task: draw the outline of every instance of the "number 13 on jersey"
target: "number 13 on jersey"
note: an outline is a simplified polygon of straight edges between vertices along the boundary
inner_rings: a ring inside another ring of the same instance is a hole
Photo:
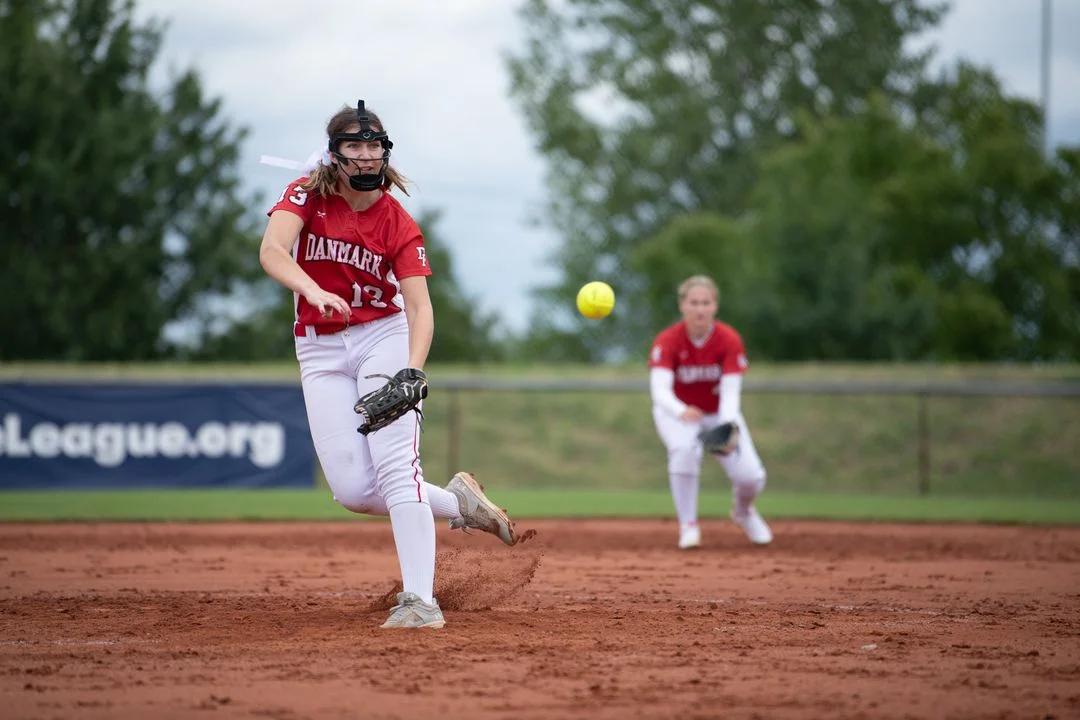
[[[300,185],[288,185],[282,192],[277,201],[279,203],[283,201],[287,196],[291,203],[298,206],[302,206],[306,204],[308,197],[308,193],[302,189]]]
[[[366,304],[376,308],[386,308],[387,304],[382,301],[383,291],[381,288],[371,285],[364,285],[362,288],[358,283],[354,282],[352,286],[353,290],[353,296],[351,304],[354,307],[362,307]]]

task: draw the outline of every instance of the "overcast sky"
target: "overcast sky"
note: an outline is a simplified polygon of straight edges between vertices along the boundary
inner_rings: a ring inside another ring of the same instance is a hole
[[[158,72],[194,67],[200,71],[207,94],[222,98],[227,118],[249,129],[242,166],[248,187],[272,201],[293,173],[258,163],[263,154],[303,160],[325,144],[324,120],[341,106],[363,98],[382,117],[395,144],[393,163],[416,183],[404,205],[415,214],[428,207],[443,212],[439,232],[453,252],[456,273],[466,295],[475,298],[486,311],[498,310],[508,327],[522,330],[529,316],[529,288],[555,277],[545,262],[557,244],[553,235],[528,223],[544,201],[543,165],[515,105],[508,99],[508,79],[501,57],[522,35],[512,0],[137,0],[139,15],[169,21]],[[956,0],[944,26],[927,39],[939,46],[939,62],[950,63],[961,57],[993,67],[1009,91],[1037,100],[1040,92],[1040,0]],[[1050,141],[1080,143],[1080,0],[1054,0],[1050,107]]]

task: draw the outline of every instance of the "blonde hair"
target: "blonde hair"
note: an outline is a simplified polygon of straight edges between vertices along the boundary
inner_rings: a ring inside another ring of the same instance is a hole
[[[716,302],[719,304],[720,296],[718,286],[710,277],[703,275],[695,275],[686,279],[679,285],[677,293],[679,302],[683,301],[693,287],[705,287],[711,291]]]
[[[329,196],[338,193],[339,177],[336,164],[327,165],[320,163],[310,174],[308,179],[300,186],[305,190],[324,196]],[[327,137],[346,132],[349,127],[357,125],[356,108],[344,106],[331,117],[326,126]],[[395,187],[399,188],[405,195],[409,195],[407,187],[408,179],[394,167],[387,164],[383,189],[388,191]],[[374,112],[366,110],[372,124],[381,130],[386,130],[381,121]]]

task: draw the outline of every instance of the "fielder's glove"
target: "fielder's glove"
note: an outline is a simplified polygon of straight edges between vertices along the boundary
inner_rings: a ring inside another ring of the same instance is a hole
[[[362,434],[367,435],[384,427],[412,410],[416,411],[422,424],[423,414],[419,407],[420,402],[428,396],[428,385],[425,373],[418,369],[406,368],[401,370],[392,377],[382,374],[371,375],[366,378],[382,377],[387,379],[387,384],[361,397],[354,407],[354,411],[362,416],[365,421],[357,430]]]
[[[726,422],[710,430],[703,430],[697,436],[703,446],[704,450],[712,454],[724,456],[730,455],[737,449],[740,431],[738,425],[733,422]]]

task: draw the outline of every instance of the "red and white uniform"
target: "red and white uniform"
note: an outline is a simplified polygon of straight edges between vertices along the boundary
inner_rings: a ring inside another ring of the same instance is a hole
[[[732,483],[733,503],[736,512],[746,512],[764,486],[766,475],[740,408],[742,375],[748,366],[743,340],[737,331],[727,324],[716,321],[709,335],[700,342],[693,341],[688,334],[685,322],[681,321],[661,331],[656,337],[649,354],[650,386],[655,427],[667,450],[669,481],[680,528],[696,528],[701,464],[704,452],[697,435],[701,430],[710,429],[726,421],[737,423],[740,429],[740,439],[737,451],[725,457],[717,457]],[[700,420],[683,420],[682,415],[688,407],[695,407],[705,414]]]
[[[659,333],[654,341],[649,358],[649,368],[665,368],[674,372],[674,396],[685,405],[696,407],[706,414],[716,414],[719,410],[719,385],[722,375],[740,374],[747,369],[748,363],[742,338],[730,325],[716,321],[712,332],[699,346],[690,339],[684,322],[680,321]]]
[[[304,221],[293,250],[300,267],[323,289],[352,301],[348,327],[337,313],[327,320],[301,296],[296,297],[295,345],[311,435],[323,472],[337,502],[352,512],[392,516],[397,506],[429,502],[436,517],[457,518],[457,500],[452,494],[425,481],[419,454],[420,430],[416,414],[409,413],[379,431],[366,436],[356,432],[360,421],[353,408],[359,398],[383,385],[387,379],[409,364],[409,328],[398,281],[402,278],[431,275],[419,226],[392,196],[384,192],[370,208],[358,212],[351,209],[345,199],[337,194],[325,197],[301,189],[302,178],[288,185],[267,215],[280,211],[292,212]]]
[[[283,209],[298,216],[305,222],[294,247],[294,256],[297,262],[320,287],[351,302],[352,310],[349,326],[401,313],[404,307],[400,292],[399,280],[407,277],[432,275],[427,260],[423,237],[417,224],[395,199],[386,191],[369,209],[358,212],[352,210],[341,195],[322,196],[305,191],[300,186],[307,178],[300,178],[288,186],[267,215]],[[295,306],[298,335],[307,326],[313,327],[318,335],[339,332],[345,326],[340,316],[325,318],[299,294]]]

